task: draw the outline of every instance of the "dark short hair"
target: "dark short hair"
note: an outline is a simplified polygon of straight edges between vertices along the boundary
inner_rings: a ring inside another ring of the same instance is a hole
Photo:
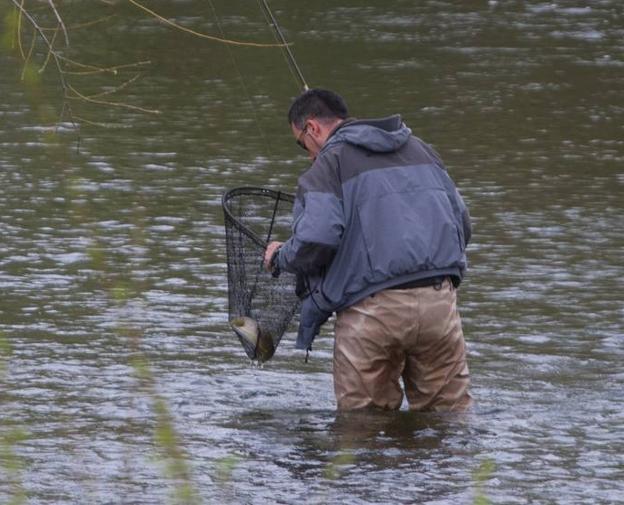
[[[346,103],[342,97],[336,93],[324,89],[314,88],[306,91],[294,100],[288,112],[288,118],[289,124],[294,125],[298,128],[302,129],[307,119],[313,117],[320,120],[346,119],[348,116],[348,111]]]

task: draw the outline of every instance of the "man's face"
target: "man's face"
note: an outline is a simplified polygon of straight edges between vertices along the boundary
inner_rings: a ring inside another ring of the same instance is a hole
[[[319,145],[317,137],[318,135],[318,126],[311,120],[307,120],[302,129],[297,128],[294,124],[291,124],[291,129],[294,137],[299,146],[307,151],[311,160],[314,160],[320,150],[321,145]]]

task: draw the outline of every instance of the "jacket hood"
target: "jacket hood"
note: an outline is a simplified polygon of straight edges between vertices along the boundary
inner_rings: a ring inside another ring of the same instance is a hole
[[[360,147],[364,148],[370,151],[383,153],[396,151],[405,144],[411,135],[411,130],[402,121],[401,116],[397,114],[384,118],[376,119],[354,120],[348,120],[337,128],[320,151],[322,152],[339,143],[345,142]]]

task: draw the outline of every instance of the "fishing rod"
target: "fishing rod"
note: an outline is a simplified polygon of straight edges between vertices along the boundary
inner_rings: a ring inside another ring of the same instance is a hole
[[[303,91],[307,91],[309,88],[299,67],[296,62],[293,54],[280,28],[278,23],[269,6],[267,0],[259,0],[269,23],[273,28],[280,43],[283,44],[283,48],[288,63],[292,72],[300,82],[303,88]]]

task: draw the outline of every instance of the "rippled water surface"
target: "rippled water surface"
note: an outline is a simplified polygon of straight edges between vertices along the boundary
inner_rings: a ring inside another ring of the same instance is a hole
[[[226,188],[252,184],[290,191],[308,162],[291,137],[284,113],[298,89],[278,49],[230,48],[169,29],[129,6],[65,4],[68,25],[116,14],[93,28],[72,30],[73,57],[104,65],[150,60],[140,79],[107,98],[162,111],[157,116],[130,109],[72,103],[73,114],[109,127],[64,121],[59,129],[50,128],[49,117],[59,117],[62,91],[51,66],[41,82],[20,81],[21,66],[14,53],[0,52],[0,270],[1,390],[0,503],[21,495],[32,504],[192,502],[181,484],[189,483],[199,503],[389,503],[470,504],[484,497],[495,503],[624,504],[624,260],[624,12],[618,0],[586,2],[319,1],[296,5],[276,0],[272,4],[310,84],[333,88],[345,95],[353,114],[362,118],[400,112],[415,134],[436,145],[469,205],[474,219],[474,238],[468,249],[471,269],[459,293],[477,408],[461,417],[402,412],[336,415],[331,375],[332,331],[328,324],[306,365],[289,332],[271,361],[261,369],[250,366],[227,324],[227,286],[221,196]],[[148,2],[153,9],[197,31],[256,41],[273,41],[261,12],[253,2]],[[74,76],[71,81],[86,94],[108,92],[135,74]],[[182,472],[167,464],[181,455],[187,466]]]

